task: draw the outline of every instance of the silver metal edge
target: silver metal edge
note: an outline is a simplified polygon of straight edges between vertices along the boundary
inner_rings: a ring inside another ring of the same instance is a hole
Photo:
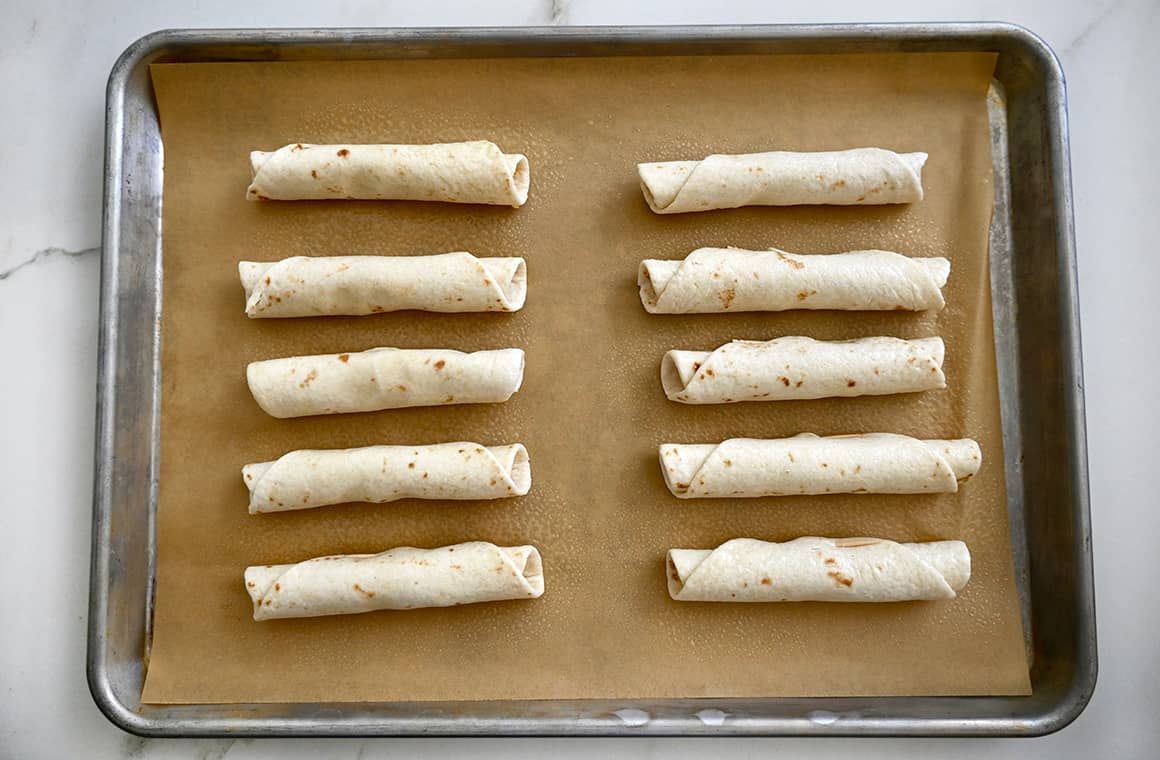
[[[116,427],[115,410],[116,351],[118,343],[117,320],[120,231],[117,221],[120,215],[121,194],[119,184],[122,174],[123,103],[127,78],[149,54],[171,41],[159,35],[151,35],[130,45],[115,62],[109,77],[106,90],[105,171],[100,289],[95,449],[97,455],[94,470],[94,497],[92,517],[93,545],[90,564],[90,596],[88,608],[86,671],[88,685],[96,706],[116,726],[135,733],[150,730],[150,723],[117,697],[108,678],[104,632],[108,626],[107,588],[111,577],[110,523],[113,485],[110,470]]]
[[[105,461],[96,461],[87,667],[89,686],[98,707],[115,725],[139,735],[160,736],[475,735],[483,734],[532,735],[891,735],[1043,735],[1068,725],[1085,707],[1095,686],[1096,660],[1090,522],[1072,206],[1063,73],[1053,52],[1040,38],[1022,27],[1001,23],[956,23],[952,24],[915,24],[742,26],[413,29],[253,30],[166,30],[149,34],[131,45],[119,59],[110,76],[107,101],[105,210],[101,288],[101,324],[97,406],[97,450],[109,452],[115,427],[112,381],[115,375],[116,323],[108,318],[116,306],[118,230],[109,221],[115,217],[121,162],[121,106],[127,75],[145,59],[168,48],[194,44],[335,43],[461,40],[465,37],[492,43],[527,39],[617,42],[625,40],[660,43],[712,40],[863,42],[871,45],[882,36],[921,44],[952,36],[1000,38],[1031,53],[1048,72],[1049,126],[1052,154],[1060,181],[1055,183],[1055,200],[1064,227],[1057,232],[1062,269],[1060,286],[1061,304],[1071,315],[1060,340],[1068,347],[1071,388],[1068,409],[1075,435],[1072,456],[1078,496],[1075,511],[1077,590],[1086,603],[1077,613],[1085,632],[1077,673],[1065,699],[1041,715],[1013,726],[1009,719],[850,717],[824,728],[805,717],[743,720],[715,730],[691,720],[657,720],[636,728],[612,718],[473,720],[470,728],[449,719],[401,719],[388,734],[376,719],[160,719],[143,716],[118,700],[108,684],[104,650],[99,644],[109,617],[101,599],[109,579],[109,514],[112,486]],[[911,699],[899,698],[900,714]]]
[[[1035,57],[1046,74],[1048,144],[1052,153],[1054,202],[1061,225],[1057,226],[1056,243],[1061,274],[1057,286],[1063,319],[1060,341],[1067,348],[1066,377],[1070,391],[1065,397],[1065,418],[1071,421],[1071,460],[1066,468],[1074,480],[1076,502],[1071,513],[1076,544],[1072,547],[1075,563],[1074,592],[1081,608],[1075,611],[1079,629],[1076,671],[1069,688],[1055,706],[1034,723],[1031,735],[1040,736],[1059,731],[1074,721],[1085,709],[1094,693],[1098,676],[1098,657],[1090,511],[1090,498],[1081,334],[1078,292],[1078,273],[1074,226],[1074,208],[1068,125],[1068,108],[1065,76],[1060,60],[1048,43],[1025,27],[1005,24],[1010,40]]]

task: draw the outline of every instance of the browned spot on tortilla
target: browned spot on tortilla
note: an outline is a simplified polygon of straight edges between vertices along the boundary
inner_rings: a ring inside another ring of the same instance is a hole
[[[268,275],[265,279],[265,283],[268,287],[271,283],[271,279]]]
[[[680,579],[679,574],[675,568],[670,572],[670,577],[675,581],[679,583]]]
[[[850,379],[847,383],[847,387],[848,387],[852,388],[856,386],[856,381]]]
[[[246,479],[248,480],[252,480],[253,478],[252,473],[247,473],[246,475]]]
[[[865,196],[859,196],[856,200],[856,202],[861,202],[865,200]]]
[[[851,587],[853,583],[853,579],[837,571],[830,571],[826,574],[837,582],[836,583],[847,587]]]
[[[718,294],[721,300],[723,309],[729,309],[736,296],[736,286],[732,286]]]
[[[408,464],[408,468],[410,469],[414,469],[415,467],[415,462],[412,462]]]
[[[337,150],[336,156],[345,158],[349,156],[349,150],[344,148]]]
[[[337,357],[340,361],[345,363],[349,361],[349,354],[342,354]]]
[[[290,150],[295,151],[304,149],[304,146],[300,143],[296,143],[294,147]]]
[[[799,380],[795,383],[795,387],[799,388],[803,385],[804,381],[803,380]]]
[[[369,598],[373,598],[375,596],[375,592],[368,591],[362,588],[359,584],[355,583],[352,587],[359,593],[364,595]]]
[[[275,585],[275,591],[280,591],[280,585],[281,584],[277,583]]]
[[[825,565],[832,565],[836,564],[836,560],[833,558],[827,558],[823,561]]]
[[[445,365],[445,361],[441,359],[434,363],[434,367],[436,371],[441,370]]]
[[[796,269],[800,270],[805,268],[805,264],[789,257],[783,252],[777,249],[775,252],[778,258]]]
[[[732,461],[729,459],[725,459],[723,464],[727,467],[732,467]]]
[[[429,473],[428,472],[424,472],[422,475],[423,480],[424,479],[426,479],[429,477]]]
[[[679,482],[675,484],[676,488],[681,489],[688,489],[690,484],[686,483],[681,483]]]
[[[407,386],[402,384],[400,384],[396,386],[400,391],[405,392],[407,391]]]
[[[796,461],[792,452],[787,452],[788,457],[791,462],[791,463]]]
[[[901,311],[909,311],[910,309],[903,305],[895,305],[892,310]]]
[[[253,582],[247,582],[247,586],[253,588],[251,587],[255,587],[256,584]]]
[[[789,387],[791,383],[787,377],[783,376],[779,376],[778,381],[782,383],[785,387]]]
[[[840,187],[844,187],[847,183],[843,180],[840,179],[831,184],[831,189],[836,189]]]
[[[268,201],[271,199],[268,197],[260,194],[257,196],[259,200],[264,201]]]
[[[462,570],[463,566],[459,564],[451,564],[449,568],[457,570]]]
[[[317,369],[311,369],[307,376],[303,380],[299,385],[300,388],[306,388],[318,375]]]
[[[772,584],[772,580],[768,577],[764,577],[760,580],[761,585],[768,586]]]
[[[874,368],[874,373],[876,376],[880,375],[880,369],[877,367]]]
[[[714,370],[710,368],[711,369],[706,369],[705,374],[711,377],[715,376]]]
[[[828,468],[828,463],[824,463],[824,462],[820,465],[824,468]]]
[[[380,313],[385,311],[385,309],[381,306],[375,305],[377,306],[372,306],[371,311],[373,313]]]
[[[312,178],[317,179],[318,179],[317,171],[312,169],[311,174]]]

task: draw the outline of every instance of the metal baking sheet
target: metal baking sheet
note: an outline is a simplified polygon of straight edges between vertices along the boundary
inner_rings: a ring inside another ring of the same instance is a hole
[[[1094,686],[1096,664],[1086,466],[1064,90],[1059,64],[1043,42],[1017,26],[928,25],[469,30],[177,31],[153,34],[132,45],[115,65],[108,88],[106,189],[92,580],[89,628],[88,680],[98,706],[121,728],[146,735],[687,734],[921,734],[1036,735],[1060,728],[1082,711]],[[162,144],[147,66],[156,62],[361,59],[408,57],[675,55],[759,53],[892,53],[903,51],[995,51],[999,56],[990,102],[997,195],[991,245],[993,298],[1012,531],[1034,690],[1031,697],[839,698],[248,705],[152,706],[140,704],[151,617],[160,379],[159,352]]]

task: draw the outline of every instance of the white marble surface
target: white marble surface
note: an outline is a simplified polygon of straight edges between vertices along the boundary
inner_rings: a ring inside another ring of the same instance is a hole
[[[413,2],[348,0],[335,4],[288,0],[223,0],[75,3],[58,0],[8,0],[0,24],[0,97],[4,138],[0,143],[0,207],[5,210],[0,236],[0,451],[0,758],[111,757],[287,758],[473,755],[479,757],[537,756],[549,751],[559,757],[755,756],[852,757],[1156,757],[1160,752],[1160,650],[1155,639],[1160,613],[1151,566],[1160,519],[1150,482],[1160,411],[1154,380],[1160,373],[1155,295],[1160,279],[1154,185],[1158,104],[1155,41],[1160,35],[1160,5],[1154,0],[985,0],[937,6],[923,0],[742,2],[667,3],[608,0],[477,2],[472,0]],[[107,723],[90,701],[83,675],[90,511],[104,86],[111,63],[130,42],[146,32],[165,27],[478,25],[797,22],[818,21],[994,20],[1020,22],[1042,35],[1059,53],[1069,79],[1089,431],[1101,665],[1098,689],[1088,710],[1064,732],[1038,740],[514,740],[156,741],[127,736]]]

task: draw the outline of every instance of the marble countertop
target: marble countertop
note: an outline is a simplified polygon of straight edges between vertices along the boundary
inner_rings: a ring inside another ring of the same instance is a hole
[[[0,758],[327,757],[500,756],[617,757],[767,756],[782,753],[804,757],[1155,757],[1160,739],[1160,651],[1155,642],[1160,606],[1147,562],[1160,532],[1160,509],[1144,475],[1157,451],[1160,406],[1153,379],[1160,375],[1159,318],[1150,311],[1160,277],[1152,193],[1160,97],[1146,94],[1159,73],[1153,45],[1160,34],[1160,5],[1154,0],[983,0],[939,6],[920,0],[821,3],[724,0],[700,3],[516,0],[499,4],[460,0],[315,3],[298,0],[70,3],[65,0],[16,0],[7,4],[0,30],[0,93],[8,104],[2,120],[0,206],[6,213],[0,237],[0,354],[7,368],[1,377],[0,538]],[[147,740],[125,734],[107,722],[91,702],[83,676],[89,550],[105,79],[114,60],[129,43],[147,32],[170,27],[241,27],[815,22],[1001,20],[1023,24],[1044,37],[1057,51],[1068,76],[1083,328],[1100,646],[1100,679],[1093,701],[1074,724],[1056,735],[1036,740],[949,740],[755,739],[711,740]]]

